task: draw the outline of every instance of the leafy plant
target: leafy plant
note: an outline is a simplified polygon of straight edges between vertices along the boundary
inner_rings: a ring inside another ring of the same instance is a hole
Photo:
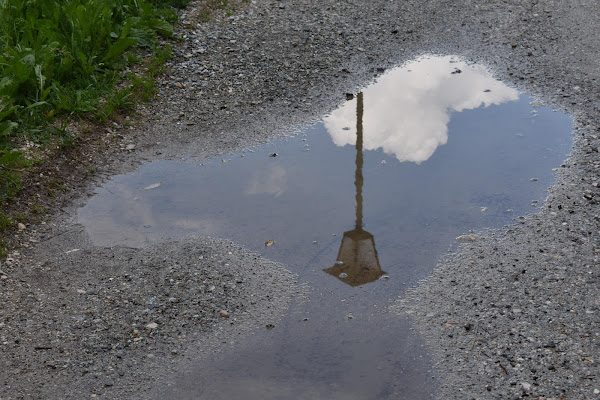
[[[133,89],[117,90],[117,85],[124,77],[122,70],[133,62],[141,60],[130,52],[136,48],[153,49],[158,43],[158,35],[170,36],[174,33],[171,24],[177,17],[169,7],[172,0],[165,0],[159,4],[141,0],[0,0],[0,199],[12,198],[20,188],[20,166],[24,161],[22,152],[12,151],[26,141],[41,142],[56,137],[60,146],[72,143],[72,138],[56,125],[64,127],[70,118],[92,114],[99,114],[101,121],[117,110],[130,109],[134,106]]]

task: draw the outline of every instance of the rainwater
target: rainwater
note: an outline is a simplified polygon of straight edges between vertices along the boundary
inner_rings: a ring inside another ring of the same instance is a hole
[[[477,230],[502,226],[543,204],[545,188],[553,184],[553,169],[561,164],[570,150],[572,121],[567,115],[537,105],[533,99],[494,79],[482,66],[468,64],[454,57],[422,57],[388,72],[315,125],[299,133],[244,152],[197,163],[182,161],[155,161],[142,166],[137,172],[112,178],[77,214],[95,244],[105,246],[122,245],[135,246],[192,235],[205,235],[230,239],[288,266],[310,289],[307,300],[298,300],[280,323],[235,347],[235,351],[198,364],[194,372],[181,377],[172,392],[160,396],[183,399],[385,399],[389,398],[430,399],[435,383],[422,341],[410,331],[409,322],[388,311],[388,307],[404,290],[429,274],[439,258],[456,243],[456,237]]]

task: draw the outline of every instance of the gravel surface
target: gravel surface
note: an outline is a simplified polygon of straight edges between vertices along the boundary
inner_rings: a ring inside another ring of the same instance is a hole
[[[183,15],[174,57],[161,83],[157,101],[139,109],[142,118],[131,126],[123,123],[107,128],[102,146],[93,148],[66,173],[56,170],[67,189],[46,225],[30,225],[16,235],[25,244],[0,267],[2,307],[0,314],[0,398],[143,398],[144,391],[200,352],[217,351],[224,340],[229,342],[280,317],[294,292],[294,280],[283,268],[220,239],[190,239],[139,249],[93,247],[74,219],[74,212],[108,175],[130,171],[146,160],[181,157],[202,158],[237,151],[258,144],[319,119],[388,68],[426,53],[459,55],[465,60],[485,63],[499,79],[537,97],[543,103],[569,112],[576,121],[573,155],[558,169],[557,182],[539,213],[527,216],[505,230],[478,233],[476,242],[462,244],[457,253],[442,259],[431,277],[401,299],[393,308],[414,317],[415,326],[426,338],[443,383],[436,397],[464,399],[527,398],[583,399],[597,397],[599,371],[597,262],[598,218],[597,214],[600,119],[599,6],[593,1],[572,0],[340,1],[327,0],[275,1],[259,0],[241,4],[233,16],[217,15],[211,23],[199,23],[193,9]]]
[[[0,398],[83,398],[98,396],[109,398],[143,398],[145,390],[156,385],[156,380],[176,370],[189,359],[217,351],[242,337],[248,331],[262,328],[279,320],[287,307],[292,294],[288,288],[294,285],[293,276],[281,267],[226,241],[203,238],[189,238],[182,241],[166,243],[144,249],[112,248],[97,248],[88,243],[77,243],[78,232],[67,232],[63,235],[48,239],[38,252],[19,257],[19,265],[27,265],[26,269],[12,270],[8,283],[0,294],[2,304],[0,330],[3,357],[0,362],[3,377]]]

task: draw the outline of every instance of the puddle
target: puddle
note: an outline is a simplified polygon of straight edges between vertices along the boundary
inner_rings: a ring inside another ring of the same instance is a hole
[[[138,246],[157,241],[191,235],[207,235],[230,239],[287,265],[312,287],[309,300],[293,307],[280,325],[237,347],[234,354],[225,354],[201,365],[190,375],[182,376],[173,393],[182,398],[238,398],[317,398],[342,399],[431,398],[433,385],[427,357],[418,338],[411,336],[407,321],[387,313],[385,308],[406,289],[429,274],[440,256],[456,243],[455,238],[473,229],[499,227],[528,212],[544,201],[544,189],[553,183],[552,168],[559,166],[569,153],[572,121],[567,115],[534,105],[532,99],[493,79],[482,66],[470,65],[452,57],[421,58],[384,74],[375,83],[315,125],[298,134],[242,153],[203,162],[156,161],[142,166],[137,173],[113,177],[77,214],[95,244]]]

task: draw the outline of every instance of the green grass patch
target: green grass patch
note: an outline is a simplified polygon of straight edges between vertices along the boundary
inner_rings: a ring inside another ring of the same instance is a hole
[[[123,70],[141,59],[135,55],[138,48],[156,50],[159,36],[171,36],[176,15],[171,6],[182,6],[185,2],[178,0],[147,1],[141,0],[0,0],[0,200],[12,199],[20,189],[19,173],[26,165],[22,151],[15,151],[27,142],[40,143],[57,139],[61,147],[72,145],[72,139],[64,128],[70,119],[94,116],[103,121],[116,111],[134,109],[137,100],[147,100],[152,96],[154,72],[148,73],[153,78],[137,78],[124,89],[118,89],[125,78]],[[164,50],[154,53],[153,58],[164,61]]]

